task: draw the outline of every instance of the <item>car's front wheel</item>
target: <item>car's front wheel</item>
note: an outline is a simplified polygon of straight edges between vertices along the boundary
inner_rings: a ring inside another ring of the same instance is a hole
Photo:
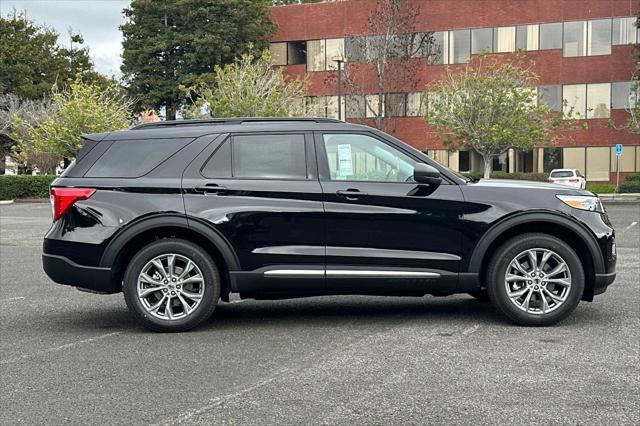
[[[487,273],[487,290],[492,303],[501,311],[516,323],[529,326],[542,326],[554,324],[568,316],[577,306],[583,293],[585,277],[580,259],[572,248],[560,239],[547,234],[531,233],[512,238],[497,249],[488,266]]]
[[[194,327],[211,316],[220,295],[220,277],[216,265],[202,248],[188,241],[179,239],[164,239],[152,243],[144,247],[133,257],[126,270],[123,283],[123,289],[125,300],[130,311],[148,328],[155,331],[185,331]]]

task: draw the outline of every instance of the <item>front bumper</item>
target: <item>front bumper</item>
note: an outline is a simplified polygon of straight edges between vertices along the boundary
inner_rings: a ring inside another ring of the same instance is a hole
[[[611,273],[603,274],[596,274],[594,284],[594,295],[598,295],[604,293],[607,289],[609,285],[613,283],[616,277],[616,271]]]
[[[63,256],[48,254],[44,253],[42,256],[43,269],[50,278],[57,283],[82,288],[101,293],[116,293],[122,291],[121,286],[114,282],[110,268],[98,267],[92,267],[80,265]]]

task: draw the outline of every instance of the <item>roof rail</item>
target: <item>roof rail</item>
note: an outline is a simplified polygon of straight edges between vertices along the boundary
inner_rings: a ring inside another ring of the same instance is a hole
[[[134,130],[150,128],[187,126],[198,125],[240,124],[262,122],[304,122],[327,123],[343,123],[339,120],[330,118],[285,117],[266,117],[261,118],[257,117],[250,117],[246,118],[223,118],[201,119],[175,120],[161,121],[149,123],[144,123],[131,127],[130,130]]]

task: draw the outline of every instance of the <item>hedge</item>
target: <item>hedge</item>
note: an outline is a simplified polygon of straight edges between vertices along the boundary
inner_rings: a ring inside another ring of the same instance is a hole
[[[55,175],[0,175],[0,200],[7,200],[19,198],[49,198],[49,186],[56,177]]]
[[[640,193],[640,180],[635,181],[635,180],[628,181],[628,176],[627,176],[624,183],[620,184],[619,188],[619,192],[622,193]]]
[[[491,179],[515,179],[519,180],[540,181],[546,182],[548,179],[548,174],[544,173],[530,173],[516,172],[510,173],[499,171],[495,171],[491,173]],[[483,172],[462,172],[461,174],[473,180],[477,180],[483,177]]]

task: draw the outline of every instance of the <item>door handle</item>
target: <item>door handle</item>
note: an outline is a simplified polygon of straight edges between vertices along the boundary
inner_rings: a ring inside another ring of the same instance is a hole
[[[340,190],[336,191],[336,195],[344,197],[349,200],[356,200],[360,198],[361,197],[369,195],[365,192],[360,191],[357,189],[349,188],[351,189],[344,190]]]
[[[209,193],[214,194],[223,194],[227,191],[227,187],[221,186],[217,184],[208,184],[204,185],[196,186],[195,189],[197,192],[201,192],[205,194],[205,195]]]

